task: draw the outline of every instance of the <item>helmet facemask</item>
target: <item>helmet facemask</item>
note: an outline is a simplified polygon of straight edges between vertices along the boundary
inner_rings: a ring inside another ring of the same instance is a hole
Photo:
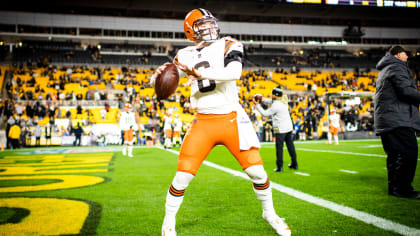
[[[218,26],[216,18],[215,18],[211,16],[209,17],[205,17],[198,20],[194,22],[193,27],[194,32],[194,37],[197,38],[197,41],[211,42],[216,40],[219,39],[219,34],[220,30]]]

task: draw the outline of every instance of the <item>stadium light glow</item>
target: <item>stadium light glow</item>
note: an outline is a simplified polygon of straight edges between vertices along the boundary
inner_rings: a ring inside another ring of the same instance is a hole
[[[311,44],[320,44],[320,42],[318,41],[309,41],[306,43]]]
[[[345,40],[341,41],[331,41],[323,42],[323,44],[330,45],[347,45],[347,41],[343,41]]]

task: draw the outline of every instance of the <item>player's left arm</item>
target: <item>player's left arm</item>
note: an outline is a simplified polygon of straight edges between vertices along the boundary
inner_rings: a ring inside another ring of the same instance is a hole
[[[242,71],[243,45],[239,42],[231,38],[225,38],[224,59],[224,68],[205,67],[198,69],[179,63],[178,67],[188,75],[190,79],[203,79],[223,81],[231,81],[240,79]]]
[[[205,68],[201,71],[201,78],[204,79],[224,81],[229,81],[236,80],[240,79],[242,71],[243,61],[243,44],[232,38],[228,37],[225,38],[224,61],[224,68],[222,69],[217,68],[217,69],[211,67],[209,68]]]

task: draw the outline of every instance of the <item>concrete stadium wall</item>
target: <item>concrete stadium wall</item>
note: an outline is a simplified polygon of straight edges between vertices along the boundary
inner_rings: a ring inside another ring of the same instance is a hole
[[[88,28],[123,30],[148,31],[171,32],[183,32],[183,20],[160,19],[96,16],[55,14],[35,13],[4,11],[0,11],[0,24],[45,26],[54,27],[65,27]],[[343,31],[346,27],[340,26],[323,26],[315,25],[311,26],[305,25],[281,24],[255,23],[229,22],[220,22],[221,32],[225,34],[272,35],[303,36],[326,37],[342,37]],[[420,38],[420,30],[415,28],[391,28],[369,27],[363,27],[365,37],[372,38],[395,38],[416,39]]]

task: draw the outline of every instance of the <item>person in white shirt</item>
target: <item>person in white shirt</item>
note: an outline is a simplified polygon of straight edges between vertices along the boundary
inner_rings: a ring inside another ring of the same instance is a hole
[[[282,101],[283,95],[280,85],[272,90],[272,102],[271,107],[266,110],[261,106],[260,102],[254,99],[254,103],[257,103],[256,107],[259,112],[264,116],[272,116],[273,127],[276,140],[276,162],[277,168],[273,171],[279,172],[283,172],[283,143],[286,142],[287,149],[291,158],[291,163],[287,166],[292,169],[298,169],[297,157],[293,141],[294,139],[293,128],[293,124],[290,115],[287,100]]]
[[[340,129],[340,115],[336,113],[336,109],[332,109],[328,118],[329,120],[329,131],[327,137],[328,135],[328,142],[325,144],[331,144],[332,142],[332,136],[334,139],[335,145],[339,145],[338,133]]]
[[[127,155],[127,145],[128,147],[128,155],[129,157],[133,157],[132,150],[133,152],[133,144],[135,140],[134,137],[135,137],[134,132],[138,130],[138,125],[136,121],[137,120],[135,114],[132,110],[132,105],[128,103],[124,105],[124,110],[121,114],[120,121],[120,128],[123,132],[124,143],[123,144],[122,152],[124,156]]]
[[[220,32],[216,18],[207,10],[200,8],[189,12],[184,21],[184,31],[188,39],[196,44],[179,50],[173,62],[178,66],[180,77],[188,77],[191,90],[190,100],[192,109],[196,111],[195,117],[189,130],[182,143],[178,160],[177,171],[167,194],[165,209],[165,215],[162,227],[162,235],[169,236],[176,235],[175,226],[175,218],[183,200],[185,190],[197,172],[202,163],[215,145],[225,145],[238,161],[245,172],[250,178],[253,183],[253,189],[257,197],[261,201],[263,210],[263,217],[275,230],[279,235],[291,235],[290,229],[274,210],[270,183],[259,153],[260,143],[250,120],[239,102],[236,80],[240,79],[242,71],[243,45],[231,37],[218,37]],[[157,77],[168,64],[164,64],[158,68],[151,78],[152,86]]]

